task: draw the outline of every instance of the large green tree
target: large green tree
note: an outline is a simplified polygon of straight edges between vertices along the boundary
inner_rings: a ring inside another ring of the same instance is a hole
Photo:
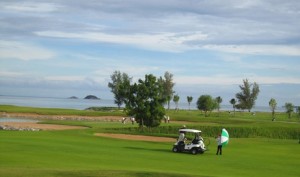
[[[272,112],[272,121],[276,120],[275,119],[275,112],[277,105],[277,103],[275,99],[273,98],[271,98],[269,102],[269,105]]]
[[[170,102],[172,98],[174,93],[175,93],[173,89],[173,88],[175,84],[173,81],[173,74],[169,73],[171,72],[166,71],[164,75],[164,78],[160,77],[158,81],[159,82],[162,84],[163,88],[163,95],[165,99],[168,106],[168,109],[170,109]]]
[[[248,79],[244,79],[246,80],[243,80],[243,85],[240,85],[241,92],[237,93],[236,95],[237,101],[238,99],[238,104],[235,106],[239,109],[245,110],[246,109],[250,112],[254,105],[259,93],[260,89],[259,90],[259,86],[255,81],[252,85],[252,83],[249,83]]]
[[[108,83],[108,87],[111,88],[111,91],[114,95],[114,101],[118,106],[118,108],[120,108],[127,98],[127,94],[128,95],[131,82],[131,78],[125,73],[121,73],[120,71],[115,71],[111,76],[111,80],[113,81]]]
[[[145,80],[139,79],[138,83],[134,83],[130,88],[130,92],[128,95],[128,100],[126,100],[126,110],[128,115],[134,116],[141,127],[147,126],[148,127],[155,127],[160,125],[161,120],[165,114],[165,110],[163,104],[165,103],[165,99],[163,96],[163,87],[160,82],[157,81],[156,77],[151,74],[149,75],[145,75]]]
[[[215,99],[214,99],[209,95],[202,95],[198,98],[197,103],[197,107],[200,111],[201,110],[205,112],[205,116],[207,117],[208,115],[207,113],[212,111],[212,110],[216,108],[216,103]]]

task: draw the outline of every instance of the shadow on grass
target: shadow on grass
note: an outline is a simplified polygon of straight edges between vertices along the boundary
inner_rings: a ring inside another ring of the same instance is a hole
[[[168,173],[150,172],[128,171],[110,170],[101,170],[99,171],[68,171],[57,173],[57,177],[115,177],[113,176],[120,177],[180,177],[184,176],[189,177],[195,177],[190,175],[185,175],[172,173]]]
[[[153,149],[149,148],[133,147],[124,147],[124,148],[133,150],[138,151],[145,151],[160,152],[168,153],[179,154],[191,154],[188,152],[174,153],[171,148],[169,149]],[[209,149],[208,148],[205,152],[205,154],[211,155],[215,155],[215,153],[207,153],[211,150]],[[199,154],[202,155],[204,154]],[[212,152],[214,152],[213,150]]]
[[[172,153],[172,149],[154,149],[148,148],[134,147],[125,147],[123,148],[134,150],[144,151],[148,151],[163,152],[167,152]]]

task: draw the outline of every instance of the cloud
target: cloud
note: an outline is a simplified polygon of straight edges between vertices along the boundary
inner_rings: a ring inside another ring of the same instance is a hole
[[[0,23],[1,27],[0,33],[4,34],[2,39],[10,37],[23,37],[34,38],[33,33],[40,39],[51,37],[92,41],[128,45],[149,50],[173,52],[184,52],[190,50],[201,50],[201,49],[225,52],[248,54],[261,54],[265,55],[276,54],[292,56],[299,56],[299,32],[300,28],[299,17],[299,2],[290,0],[286,2],[278,0],[271,1],[249,0],[240,2],[236,0],[220,1],[198,1],[190,0],[183,2],[179,0],[167,0],[163,2],[158,0],[148,1],[131,0],[97,1],[77,1],[67,0],[48,3],[31,0],[27,1],[13,2],[4,0],[0,7],[5,10]],[[16,12],[35,12],[29,15],[25,15]]]
[[[216,44],[198,45],[190,42],[197,41],[202,41],[205,43],[209,36],[200,32],[171,33],[140,34],[109,34],[100,32],[98,33],[93,32],[71,33],[59,31],[39,31],[34,33],[39,36],[61,38],[79,39],[83,40],[99,42],[103,42],[121,44],[134,46],[152,50],[164,51],[173,52],[183,52],[189,50],[203,49],[207,50],[211,50],[220,52],[241,54],[260,55],[275,55],[296,56],[300,56],[300,45],[265,45],[261,44],[245,45],[214,45]],[[231,60],[240,60],[236,58],[237,59],[228,59]]]
[[[59,31],[39,31],[34,33],[39,36],[50,37],[61,38],[65,38],[78,39],[90,41],[101,42],[114,43],[119,44],[132,45],[136,47],[146,48],[152,50],[164,51],[175,52],[179,52],[187,50],[191,48],[186,43],[190,41],[197,40],[205,40],[207,36],[201,32],[197,32],[187,33],[189,32],[181,33],[165,33],[143,34],[141,33],[137,34],[110,34],[98,32],[98,33],[93,32],[71,33]]]
[[[208,50],[212,50],[221,52],[232,53],[241,54],[260,55],[277,55],[296,56],[300,56],[300,45],[204,45],[203,48]]]
[[[16,77],[20,77],[24,76],[24,73],[18,72],[4,71],[0,71],[0,77],[5,78],[9,77],[12,78],[13,77],[14,78]]]
[[[14,41],[8,41],[0,40],[0,59],[11,59],[30,60],[42,60],[49,59],[55,56],[55,53],[53,52],[48,49],[38,46],[29,43]]]
[[[83,76],[48,76],[44,78],[45,80],[52,81],[82,81],[86,78]]]
[[[20,3],[12,3],[4,5],[3,8],[10,11],[25,12],[32,12],[37,13],[48,12],[52,12],[58,10],[58,6],[54,4],[50,3],[46,3],[28,2],[24,2]]]
[[[241,85],[243,80],[246,79],[246,78],[233,76],[225,75],[217,75],[213,76],[204,76],[206,77],[198,76],[177,76],[174,80],[174,82],[181,85],[186,85],[184,84],[191,85],[205,85],[209,84],[216,85]],[[250,83],[255,82],[259,84],[300,84],[300,78],[298,77],[280,77],[260,76],[249,76],[251,77],[247,77]]]
[[[143,66],[126,64],[123,63],[117,66],[115,64],[114,66],[110,66],[108,65],[100,70],[97,70],[93,72],[91,78],[99,83],[106,83],[111,82],[111,77],[110,79],[111,73],[112,75],[114,71],[120,71],[121,73],[125,73],[129,75],[129,77],[132,77],[132,81],[137,83],[138,79],[144,79],[145,75],[150,73],[153,74],[158,71],[159,71],[159,68],[154,66]],[[159,77],[157,74],[156,77]]]

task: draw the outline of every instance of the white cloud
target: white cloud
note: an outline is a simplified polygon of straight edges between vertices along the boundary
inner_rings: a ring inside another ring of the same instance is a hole
[[[300,78],[298,77],[291,77],[293,76],[285,77],[273,77],[257,76],[252,76],[254,77],[249,77],[249,80],[257,82],[259,84],[300,84]]]
[[[44,78],[45,80],[52,81],[81,81],[85,79],[85,77],[83,76],[48,76]]]
[[[204,85],[208,84],[219,85],[231,85],[236,84],[240,85],[245,78],[246,77],[236,77],[224,75],[217,75],[215,76],[204,76],[206,77],[200,76],[177,76],[174,80],[174,82],[179,84],[196,85]],[[255,82],[259,84],[300,84],[300,78],[296,77],[278,77],[258,76],[251,76],[246,78],[251,82]]]
[[[224,76],[176,76],[176,77],[174,80],[175,83],[182,84],[194,85],[209,84],[224,85],[232,84],[236,84],[241,82],[241,78],[237,78]]]
[[[0,71],[0,77],[6,78],[7,77],[17,77],[24,76],[24,73],[18,72],[4,71]]]
[[[54,4],[50,3],[46,3],[28,2],[23,2],[21,3],[13,3],[4,5],[4,9],[12,11],[27,12],[35,12],[39,13],[44,12],[52,12],[57,10],[58,8],[58,6]]]
[[[170,32],[166,33],[144,34],[107,34],[99,32],[99,33],[90,32],[76,33],[70,33],[59,31],[40,31],[34,33],[40,36],[50,37],[63,38],[71,38],[91,41],[100,42],[104,42],[122,44],[132,45],[138,47],[145,48],[151,50],[165,51],[174,52],[179,52],[191,49],[193,49],[185,43],[190,41],[197,40],[205,40],[207,36],[201,32],[185,33],[174,33]]]
[[[241,54],[260,55],[277,55],[296,56],[300,56],[300,46],[298,45],[204,45],[203,48],[205,49],[218,51],[222,52],[233,53]]]
[[[220,60],[227,62],[234,63],[241,63],[242,61],[240,57],[238,56],[232,56],[228,55],[228,56],[224,54],[225,55],[220,56]]]
[[[239,2],[234,4],[233,7],[236,8],[246,9],[249,8],[256,6],[259,6],[257,5],[261,4],[261,2],[257,0],[242,0],[244,1],[239,1]]]
[[[88,32],[76,33],[71,33],[59,31],[39,31],[34,33],[40,36],[62,38],[71,38],[99,42],[104,42],[120,44],[131,45],[151,50],[174,52],[181,52],[189,50],[202,49],[210,50],[228,53],[244,54],[257,55],[275,55],[296,56],[300,56],[300,45],[259,45],[261,44],[253,45],[213,45],[209,44],[205,45],[198,45],[188,44],[189,42],[198,41],[204,41],[209,37],[201,32],[196,32],[192,33],[188,32],[182,33],[174,33],[170,32],[166,33],[146,34],[118,34],[114,35],[112,34]],[[227,59],[233,61],[238,61],[238,58]]]
[[[51,51],[45,48],[28,43],[13,41],[6,41],[0,40],[0,59],[11,59],[30,60],[40,60],[49,59],[55,56],[54,52]]]
[[[139,78],[140,79],[144,79],[145,74],[150,74],[150,73],[154,74],[155,71],[159,71],[159,68],[154,66],[137,66],[128,65],[123,63],[118,66],[114,66],[102,68],[101,70],[96,70],[98,71],[93,72],[93,79],[98,82],[101,83],[101,82],[105,82],[107,83],[111,81],[110,79],[110,75],[113,74],[114,71],[120,71],[120,72],[128,74],[132,79],[133,82],[137,82]]]

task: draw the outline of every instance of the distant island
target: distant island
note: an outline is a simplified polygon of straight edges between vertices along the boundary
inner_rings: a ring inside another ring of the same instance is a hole
[[[84,98],[85,99],[101,99],[93,95],[89,95]]]
[[[68,98],[70,99],[77,99],[79,98],[75,96],[71,96],[71,97]]]

